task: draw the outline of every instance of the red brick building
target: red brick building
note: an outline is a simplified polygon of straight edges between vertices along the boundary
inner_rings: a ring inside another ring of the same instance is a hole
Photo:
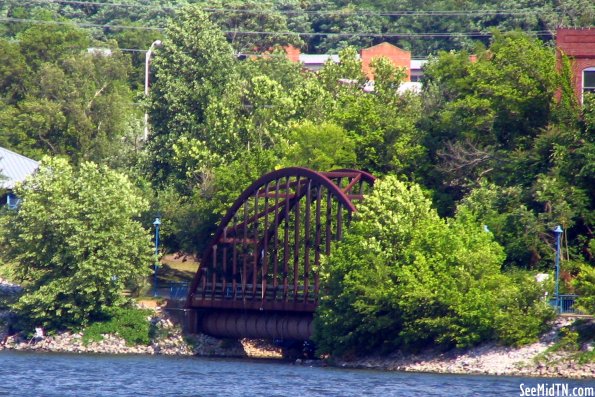
[[[362,70],[369,80],[374,80],[373,72],[370,64],[373,58],[380,57],[385,57],[391,60],[396,67],[403,68],[406,74],[405,82],[418,81],[422,74],[422,68],[427,60],[412,60],[410,51],[403,50],[389,43],[385,42],[368,48],[361,49],[359,53],[359,57],[362,63]],[[284,48],[288,58],[293,62],[301,62],[305,68],[314,71],[319,71],[328,60],[335,62],[339,61],[338,55],[320,54],[302,54],[298,48],[292,46],[288,46]]]
[[[573,85],[578,99],[582,102],[583,92],[595,92],[595,28],[558,28],[556,36],[556,43],[559,53],[568,56],[571,60],[573,75]]]
[[[390,59],[395,66],[404,69],[407,75],[405,81],[410,81],[411,71],[410,73],[411,65],[411,52],[409,51],[403,50],[387,42],[384,42],[374,46],[360,50],[360,55],[362,63],[362,69],[367,78],[370,80],[374,80],[373,72],[370,64],[373,58],[382,57]]]

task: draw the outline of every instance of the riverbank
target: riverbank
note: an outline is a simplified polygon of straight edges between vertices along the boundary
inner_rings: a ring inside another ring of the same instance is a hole
[[[558,351],[549,353],[558,339],[559,329],[570,325],[575,319],[561,317],[556,320],[551,331],[542,337],[538,342],[517,348],[500,346],[493,344],[485,344],[471,349],[440,352],[432,349],[420,354],[406,355],[399,352],[386,356],[373,356],[358,358],[351,360],[335,360],[334,365],[345,368],[361,368],[393,371],[460,374],[537,377],[548,377],[578,379],[595,379],[595,363],[578,363],[575,357],[577,352]],[[582,347],[586,350],[593,351],[593,344]]]
[[[556,320],[550,332],[543,336],[538,342],[518,348],[503,347],[492,344],[485,344],[471,349],[443,352],[431,349],[419,354],[404,354],[399,352],[386,356],[356,357],[350,360],[340,359],[317,361],[297,359],[293,364],[310,365],[329,365],[345,368],[360,368],[393,371],[439,373],[568,378],[579,379],[595,379],[595,363],[580,364],[576,359],[575,352],[551,351],[558,339],[561,329],[570,325],[573,319],[561,317]],[[135,354],[185,356],[260,358],[269,359],[283,359],[282,350],[268,341],[247,339],[239,340],[219,339],[204,335],[183,335],[182,331],[160,308],[156,308],[155,314],[151,319],[155,330],[153,339],[149,345],[128,346],[124,340],[116,335],[105,335],[102,341],[84,342],[82,334],[66,332],[59,334],[27,339],[20,335],[8,336],[8,329],[2,329],[0,320],[0,350],[31,351],[83,354]],[[12,294],[20,292],[20,287],[0,279],[0,288],[3,292]],[[595,347],[592,342],[580,348],[585,351],[592,351]],[[0,313],[0,319],[7,314]]]
[[[27,339],[19,334],[10,336],[6,335],[2,336],[0,330],[0,350],[29,351],[84,354],[137,354],[183,356],[270,358],[282,358],[281,349],[265,341],[244,339],[239,341],[218,339],[203,334],[195,335],[183,335],[180,327],[176,325],[164,314],[158,311],[152,319],[156,334],[149,345],[127,345],[124,339],[116,335],[103,335],[103,340],[85,343],[82,333],[65,332],[57,334]]]
[[[559,318],[550,332],[542,337],[539,342],[518,348],[513,348],[487,344],[472,349],[443,352],[431,350],[418,354],[405,355],[399,352],[386,356],[359,357],[349,360],[339,360],[317,361],[297,359],[293,364],[310,365],[329,365],[344,368],[354,368],[393,371],[453,374],[568,378],[573,379],[595,379],[595,363],[580,364],[567,352],[557,352],[545,355],[557,340],[560,328],[567,326],[574,320],[566,318]],[[124,340],[115,335],[106,335],[103,341],[84,344],[82,334],[67,333],[30,340],[24,340],[16,336],[9,337],[0,349],[23,351],[35,351],[69,353],[118,354],[137,354],[189,356],[282,359],[281,349],[266,341],[244,339],[240,341],[219,339],[204,335],[183,335],[180,329],[167,318],[162,315],[154,318],[158,336],[147,346],[127,346]],[[586,346],[587,350],[594,346]]]

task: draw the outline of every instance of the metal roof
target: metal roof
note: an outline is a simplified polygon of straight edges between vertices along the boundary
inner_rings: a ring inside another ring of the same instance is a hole
[[[410,69],[415,70],[420,69],[429,61],[426,59],[412,59],[410,63]]]
[[[312,64],[323,64],[330,59],[332,61],[337,64],[340,60],[339,55],[331,54],[333,55],[327,54],[299,54],[299,61],[305,64],[306,66]]]
[[[0,147],[0,188],[11,189],[15,186],[16,183],[24,181],[26,177],[34,173],[40,164],[36,161],[4,148]]]

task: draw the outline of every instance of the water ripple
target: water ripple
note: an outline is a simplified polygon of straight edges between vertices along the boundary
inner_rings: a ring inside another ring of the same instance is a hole
[[[519,384],[531,385],[553,381],[522,378],[422,374],[293,366],[284,363],[196,358],[179,358],[152,356],[71,355],[9,352],[0,352],[0,396],[86,397],[105,396],[119,396],[226,397],[282,397],[290,395],[296,397],[341,396],[398,396],[402,397],[419,396],[519,396]],[[569,381],[572,386],[587,385],[587,382]]]

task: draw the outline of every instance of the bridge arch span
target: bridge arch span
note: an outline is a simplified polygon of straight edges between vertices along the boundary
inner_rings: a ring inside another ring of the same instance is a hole
[[[201,264],[190,287],[187,303],[188,308],[201,310],[204,314],[201,328],[219,336],[253,336],[259,332],[254,329],[268,329],[267,338],[272,333],[271,329],[286,329],[297,320],[296,328],[304,329],[304,323],[298,318],[307,318],[309,322],[318,303],[319,291],[319,268],[321,256],[331,254],[332,241],[341,239],[344,227],[349,223],[357,205],[372,188],[375,178],[370,174],[360,170],[343,169],[326,172],[319,172],[298,166],[274,171],[263,176],[252,184],[240,195],[227,212],[201,258]],[[234,318],[246,320],[234,327]]]

